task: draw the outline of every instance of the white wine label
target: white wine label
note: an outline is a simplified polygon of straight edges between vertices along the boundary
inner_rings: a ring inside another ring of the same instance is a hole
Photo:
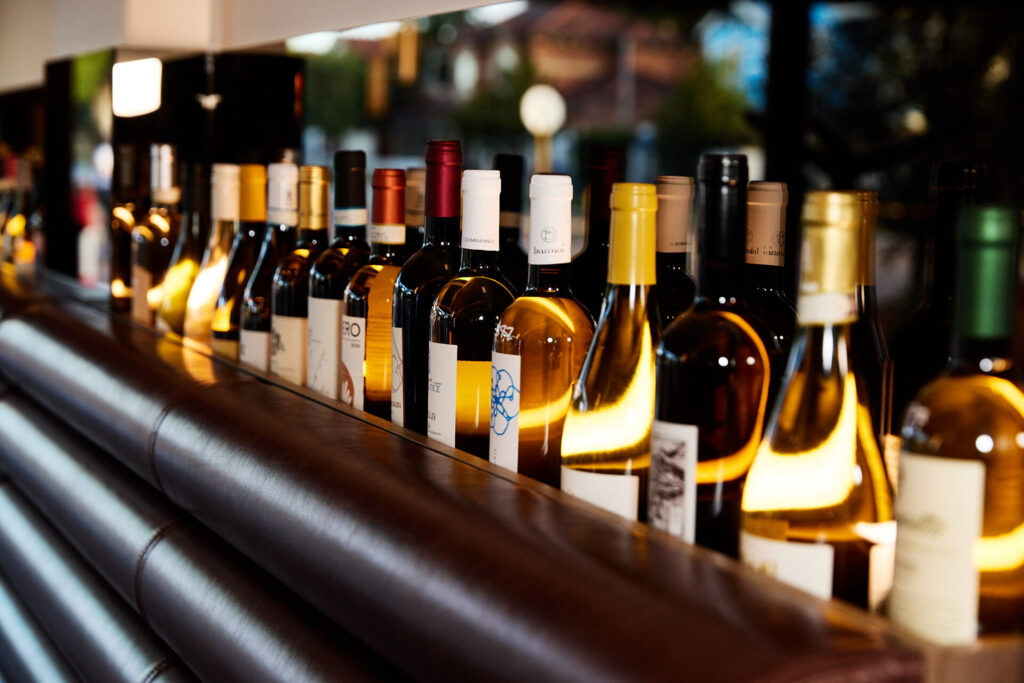
[[[345,315],[342,322],[341,367],[339,385],[339,400],[362,411],[364,404],[364,371],[366,328],[366,318]]]
[[[521,359],[519,355],[501,353],[494,350],[492,357],[490,437],[489,441],[491,462],[514,472],[518,471],[518,443],[520,395],[521,391],[520,375]]]
[[[775,266],[780,267],[784,265],[785,243],[786,238],[784,222],[780,222],[780,213],[784,209],[776,202],[764,202],[748,201],[747,215],[746,264]]]
[[[894,583],[889,608],[890,617],[901,626],[939,644],[952,645],[972,643],[976,638],[977,629],[979,577],[973,556],[975,545],[981,534],[983,516],[985,468],[981,462],[914,454],[905,450],[901,454],[900,490],[895,509],[898,526]]]
[[[391,402],[391,421],[398,426],[404,426],[404,371],[402,339],[402,327],[392,327],[392,373]]]
[[[695,543],[696,509],[696,480],[698,445],[698,428],[694,426],[654,420],[651,433],[651,465],[648,513],[649,524],[691,543]]]
[[[634,475],[594,473],[562,466],[561,471],[561,487],[563,491],[604,509],[631,520],[636,520],[638,516],[640,479]]]
[[[305,385],[307,356],[307,318],[281,315],[273,315],[271,319],[271,344],[270,371],[286,380],[299,385]]]
[[[381,244],[400,245],[405,243],[405,239],[406,229],[404,225],[390,224],[380,224],[374,223],[369,225],[368,230],[369,241],[373,244]]]
[[[840,293],[836,292],[816,293],[807,293],[801,292],[798,297],[797,310],[800,325],[827,324],[842,324],[856,321],[858,314],[857,302],[855,293]]]
[[[339,365],[341,350],[342,300],[308,297],[308,374],[307,387],[331,399],[337,399],[339,395]]]
[[[265,372],[269,370],[270,354],[270,342],[271,334],[267,332],[248,330],[240,329],[239,359],[242,364]]]
[[[133,321],[149,326],[153,324],[153,312],[149,305],[147,296],[152,285],[152,275],[149,270],[137,265],[132,265],[132,284],[131,317]]]
[[[832,589],[834,558],[834,548],[827,543],[814,544],[780,541],[741,531],[739,549],[741,562],[760,572],[824,599],[831,598]]]
[[[359,208],[335,208],[333,211],[333,224],[341,226],[365,226],[367,222],[367,211],[364,206]]]
[[[456,418],[458,349],[456,345],[440,343],[429,341],[428,377],[428,400],[427,435],[449,446],[455,446]]]
[[[570,263],[572,257],[571,240],[571,213],[566,207],[569,201],[534,199],[531,204],[528,259],[530,264],[547,265]]]

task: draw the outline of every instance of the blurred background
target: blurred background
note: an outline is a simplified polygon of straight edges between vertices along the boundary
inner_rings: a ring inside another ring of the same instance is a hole
[[[552,171],[571,174],[576,181],[577,215],[582,202],[581,167],[589,144],[619,143],[628,149],[627,180],[650,181],[658,174],[694,175],[699,154],[712,150],[742,151],[750,157],[752,177],[790,183],[788,263],[796,265],[799,205],[806,190],[824,188],[877,190],[881,201],[878,243],[878,288],[883,324],[891,335],[914,303],[922,241],[929,221],[928,180],[931,163],[945,159],[982,160],[991,165],[993,198],[1016,203],[1022,189],[1021,133],[1024,9],[999,3],[725,2],[514,1],[459,12],[302,35],[240,51],[215,53],[104,50],[47,63],[45,86],[0,93],[0,176],[15,183],[14,159],[27,160],[40,204],[46,204],[45,263],[87,282],[102,278],[114,145],[171,142],[179,145],[182,159],[264,163],[284,158],[326,165],[337,148],[365,149],[369,167],[421,165],[426,140],[451,136],[463,140],[466,167],[489,168],[495,152],[520,153],[533,170],[538,150],[549,144]],[[137,117],[114,115],[113,64],[155,54],[164,64],[159,109]],[[550,86],[533,105],[535,112],[523,111],[525,92],[539,84]]]

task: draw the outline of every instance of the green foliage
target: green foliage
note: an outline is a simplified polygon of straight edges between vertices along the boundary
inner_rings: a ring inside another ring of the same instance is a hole
[[[660,166],[668,172],[690,174],[695,170],[701,153],[713,148],[734,147],[757,142],[757,134],[746,119],[747,105],[744,94],[733,85],[733,65],[728,62],[708,62],[698,58],[687,70],[674,90],[668,95],[656,114],[655,121],[658,131]]]
[[[523,138],[526,134],[519,113],[519,104],[524,92],[534,83],[534,71],[528,60],[523,59],[515,69],[508,73],[502,73],[491,83],[481,88],[469,99],[456,107],[452,114],[452,118],[463,139],[469,144],[478,140],[499,141],[504,143]]]
[[[365,94],[366,65],[364,58],[354,51],[331,51],[323,55],[306,57],[305,80],[306,125],[320,127],[327,136],[338,136],[351,128],[359,128],[366,125]]]

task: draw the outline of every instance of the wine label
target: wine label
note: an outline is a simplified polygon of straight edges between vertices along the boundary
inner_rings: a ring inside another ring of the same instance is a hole
[[[832,594],[832,588],[834,557],[834,547],[827,543],[800,543],[775,540],[741,531],[739,549],[741,562],[760,572],[824,599],[829,599]]]
[[[333,211],[333,224],[341,226],[365,226],[367,223],[367,211],[365,207],[357,208],[335,208]]]
[[[540,199],[534,199],[531,205],[528,260],[531,265],[548,265],[569,263],[572,257],[571,240],[571,214],[565,207],[568,202]]]
[[[339,386],[339,400],[360,410],[364,408],[364,373],[366,326],[366,318],[345,315],[342,322],[341,363]]]
[[[380,224],[374,223],[369,225],[368,230],[368,235],[371,243],[376,244],[381,244],[400,245],[405,243],[406,230],[405,225],[389,224]]]
[[[785,243],[786,237],[783,220],[784,216],[780,221],[780,214],[785,209],[777,203],[749,201],[747,209],[748,213],[746,243],[746,255],[745,260],[748,264],[773,266],[780,267],[784,265]]]
[[[455,446],[456,421],[458,346],[430,341],[428,354],[428,398],[427,435],[449,446]]]
[[[152,273],[147,269],[137,265],[132,265],[132,284],[131,317],[135,322],[149,326],[153,325],[153,312],[148,303],[148,294],[152,284]]]
[[[885,541],[872,545],[869,552],[869,571],[868,604],[870,611],[878,611],[886,599],[890,596],[893,584],[896,530],[896,524],[895,520],[875,525],[886,529]]]
[[[271,344],[270,371],[288,381],[301,385],[305,384],[306,378],[307,348],[307,317],[273,315],[271,319]]]
[[[308,297],[308,374],[307,387],[331,399],[337,399],[339,395],[339,364],[341,352],[342,300]]]
[[[269,370],[270,354],[270,344],[271,334],[267,332],[241,329],[240,333],[239,348],[239,359],[242,364],[265,372]]]
[[[637,520],[639,501],[639,478],[635,475],[594,473],[562,466],[561,471],[561,487],[563,491],[604,509],[631,520]]]
[[[797,310],[800,325],[829,324],[843,324],[857,321],[858,311],[856,296],[854,292],[847,293],[831,292],[808,294],[801,292],[798,297]]]
[[[404,371],[402,339],[402,327],[392,327],[392,358],[391,421],[398,426],[404,426]]]
[[[521,359],[519,355],[501,353],[494,350],[492,354],[489,461],[514,472],[518,471],[518,446],[519,416],[521,385],[520,373]]]
[[[651,464],[648,512],[649,523],[655,527],[690,543],[695,543],[696,509],[696,481],[698,446],[698,428],[694,426],[655,420],[652,425],[651,438]]]
[[[979,596],[979,574],[973,556],[982,528],[984,501],[985,468],[981,462],[922,455],[903,450],[900,461],[900,493],[895,502],[895,512],[898,525],[894,582],[889,609],[890,617],[898,624],[919,635],[944,645],[968,644],[976,639]]]

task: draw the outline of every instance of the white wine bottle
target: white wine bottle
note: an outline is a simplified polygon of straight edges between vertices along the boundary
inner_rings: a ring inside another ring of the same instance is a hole
[[[1012,352],[1019,229],[1016,212],[1008,207],[974,206],[963,209],[959,223],[952,351],[946,372],[922,388],[908,406],[902,430],[903,443],[896,511],[898,525],[896,567],[889,615],[896,623],[924,637],[947,646],[972,643],[979,633],[1024,631],[1024,399]]]
[[[796,587],[825,598],[833,596],[866,608],[878,609],[891,587],[895,532],[891,488],[879,448],[878,431],[873,425],[866,383],[857,365],[851,329],[857,319],[858,246],[862,221],[862,203],[856,195],[839,192],[811,192],[803,207],[804,237],[797,311],[799,327],[790,355],[787,376],[748,475],[742,499],[740,557],[743,562]]]
[[[569,289],[569,265],[571,258],[571,205],[573,189],[569,175],[533,175],[530,185],[530,225],[529,262],[526,290],[503,314],[494,335],[491,376],[490,459],[494,463],[555,486],[560,484],[562,431],[574,383],[579,374],[594,332],[594,324],[589,314]]]
[[[656,190],[653,184],[615,183],[612,189],[608,280],[599,322],[574,392],[563,430],[561,484],[564,491],[629,519],[646,520],[651,426],[654,415],[655,383],[654,351],[660,339],[659,317],[656,296]]]

